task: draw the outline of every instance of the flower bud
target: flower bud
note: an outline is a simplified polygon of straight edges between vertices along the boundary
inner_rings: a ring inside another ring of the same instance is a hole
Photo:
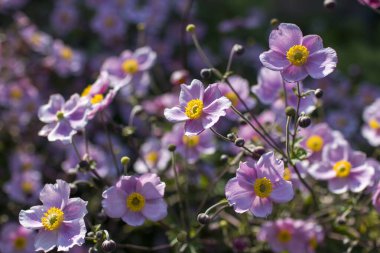
[[[336,6],[336,0],[324,0],[324,7],[328,9],[334,9]]]
[[[70,186],[70,190],[71,194],[75,194],[77,192],[78,188],[76,184],[72,183],[70,183],[69,186]]]
[[[199,215],[198,213],[197,220],[198,222],[203,225],[209,224],[211,220],[211,217],[205,213],[200,213]]]
[[[227,138],[232,141],[235,141],[236,139],[236,135],[233,133],[229,133],[228,135],[227,133]]]
[[[111,252],[115,250],[117,245],[116,244],[113,240],[105,240],[102,244],[102,246],[101,247],[104,252]]]
[[[306,127],[310,126],[311,122],[311,120],[309,116],[301,116],[299,119],[299,126],[303,128],[308,128]]]
[[[102,239],[104,234],[102,230],[98,231],[97,231],[95,235],[96,239],[101,240]]]
[[[220,161],[224,163],[228,161],[228,156],[226,154],[222,154],[220,157]]]
[[[89,247],[88,253],[96,253],[99,251],[95,248],[91,247],[90,249]]]
[[[173,144],[169,144],[168,149],[170,152],[174,152],[176,150],[176,146]]]
[[[245,143],[245,140],[241,138],[237,138],[235,141],[235,145],[238,147],[243,147]]]
[[[79,162],[79,169],[83,170],[84,171],[88,171],[90,169],[90,165],[87,161],[83,160]]]
[[[323,90],[319,89],[316,89],[314,93],[315,97],[318,98],[318,99],[323,97]]]
[[[188,24],[186,28],[186,31],[191,33],[194,32],[195,32],[196,26],[193,24]]]
[[[170,78],[170,82],[174,85],[180,85],[186,83],[186,81],[189,75],[189,72],[187,70],[181,69],[182,70],[177,70],[172,73]]]
[[[277,26],[279,24],[279,20],[277,18],[273,18],[270,20],[270,24],[273,26]]]
[[[288,105],[285,109],[285,111],[286,115],[290,117],[294,117],[296,113],[295,109],[293,107],[289,106]]]
[[[207,80],[211,78],[212,73],[211,69],[207,69],[205,68],[200,71],[200,75],[202,79]]]
[[[245,49],[242,45],[238,44],[235,44],[233,47],[233,52],[234,50],[235,54],[240,56],[240,55],[244,54],[245,50]]]
[[[183,243],[187,241],[187,233],[184,231],[180,231],[178,235],[177,234],[177,239],[178,241]]]
[[[128,166],[129,162],[130,162],[130,158],[127,156],[123,156],[121,159],[121,164],[124,166]]]

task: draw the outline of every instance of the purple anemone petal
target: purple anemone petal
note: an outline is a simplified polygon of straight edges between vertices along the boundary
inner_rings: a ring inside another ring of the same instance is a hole
[[[269,198],[261,198],[257,196],[253,199],[253,201],[251,205],[250,210],[254,216],[264,218],[268,216],[268,215],[272,213],[273,204],[272,203]]]
[[[36,251],[40,251],[41,250],[45,252],[52,250],[56,245],[57,243],[58,233],[55,231],[50,231],[42,229],[41,229],[36,236],[34,245]]]
[[[87,214],[87,208],[86,210],[87,202],[88,201],[85,201],[80,198],[73,198],[69,199],[66,205],[63,210],[63,211],[65,215],[65,220],[69,221],[82,218]]]
[[[253,191],[253,187],[252,186],[252,191],[247,191],[247,189],[241,187],[238,182],[237,178],[231,178],[227,183],[225,187],[225,191],[226,197],[230,205],[234,207],[235,212],[239,213],[243,213],[249,210],[252,202],[252,198],[254,197]]]
[[[278,29],[273,30],[270,35],[269,38],[269,45],[270,49],[282,54],[286,55],[286,53],[292,46],[301,44],[303,35],[302,32],[298,26],[293,24],[285,23],[281,23],[278,27]]]
[[[58,180],[57,179],[56,184],[46,184],[40,193],[40,199],[44,206],[48,208],[52,207],[56,207],[62,209],[68,202],[70,193],[70,189],[69,184],[62,180]]]
[[[185,135],[197,135],[204,131],[204,128],[202,124],[202,120],[187,120],[185,124]]]
[[[317,51],[323,48],[323,44],[322,39],[320,36],[316,35],[308,35],[304,37],[303,38],[302,45],[306,47],[308,50],[310,55]]]
[[[305,67],[303,66],[298,66],[292,65],[287,67],[281,72],[281,73],[284,79],[289,82],[294,82],[301,81],[307,77],[308,75],[308,73]]]
[[[309,56],[305,65],[305,67],[307,71],[310,76],[316,79],[324,78],[335,70],[337,63],[337,55],[335,50],[331,48],[324,48],[314,53]]]
[[[261,53],[260,56],[260,60],[265,67],[272,70],[277,71],[281,71],[285,69],[286,67],[290,66],[290,62],[288,60],[285,55],[284,55],[272,50],[271,50]]]
[[[270,196],[270,199],[274,201],[274,202],[281,203],[289,202],[294,197],[294,193],[292,185],[292,183],[288,181],[282,180],[281,181],[276,183],[273,188],[273,190]]]
[[[146,200],[145,205],[142,211],[141,211],[144,216],[149,219],[153,221],[157,221],[161,220],[167,216],[167,205],[163,198],[160,198],[156,199]]]
[[[144,216],[139,212],[134,212],[127,209],[126,213],[125,214],[122,218],[122,220],[128,224],[128,225],[133,226],[139,226],[143,224],[145,220]]]
[[[20,224],[26,228],[31,229],[37,229],[42,228],[41,217],[43,217],[45,210],[46,209],[42,206],[34,206],[27,210],[21,210],[19,216],[19,220]]]
[[[102,201],[102,206],[108,216],[112,218],[119,218],[126,214],[127,209],[126,204],[127,194],[115,187],[112,187],[103,192],[102,197],[104,198]]]
[[[84,242],[84,238],[86,233],[86,229],[85,224],[83,219],[78,219],[80,220],[75,220],[67,222],[64,222],[59,229],[57,244],[58,246],[58,251],[67,251],[72,247],[75,245],[81,246]]]
[[[190,100],[197,99],[203,100],[204,90],[204,88],[202,82],[196,79],[194,79],[191,83],[190,85],[181,84],[181,89],[179,99],[180,106],[181,108],[185,108],[187,104]]]
[[[178,107],[175,107],[171,108],[166,108],[164,111],[164,115],[167,120],[171,122],[178,123],[176,122],[181,122],[189,119],[183,111]]]

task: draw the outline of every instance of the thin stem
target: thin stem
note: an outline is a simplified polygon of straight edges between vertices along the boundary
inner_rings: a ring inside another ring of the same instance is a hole
[[[74,139],[72,139],[72,145],[79,160],[80,162],[82,159],[82,158],[76,145],[74,141]]]
[[[184,69],[187,69],[188,65],[187,61],[188,55],[187,47],[186,42],[186,26],[188,22],[189,17],[192,5],[194,1],[195,0],[188,0],[185,9],[183,17],[181,21],[181,30],[180,32],[181,44],[182,64]]]
[[[288,100],[286,86],[284,79],[282,82],[283,86],[284,94],[285,102],[285,106],[288,107]]]
[[[230,142],[234,142],[233,141],[227,138],[221,134],[217,132],[214,128],[210,128],[211,131],[219,137],[226,141]],[[252,154],[253,154],[253,151],[252,151],[248,148],[245,146],[240,147],[249,153]]]
[[[124,248],[137,250],[150,252],[152,251],[156,251],[170,248],[174,246],[175,245],[168,244],[151,247],[144,246],[131,244],[118,244],[116,245],[120,248]]]
[[[231,67],[232,63],[235,53],[234,47],[231,48],[233,49],[231,49],[229,57],[228,62],[225,73],[228,74],[226,73],[230,72]]]
[[[209,207],[205,212],[205,214],[207,214],[213,209],[218,207],[222,205],[226,205],[224,204],[228,203],[227,200],[223,200]]]
[[[103,126],[106,133],[106,134],[108,145],[110,149],[112,158],[116,171],[119,176],[123,173],[121,171],[119,168],[116,156],[114,151],[112,142],[111,137],[109,132],[105,121],[103,116],[103,112],[100,113],[100,118]]]
[[[299,114],[301,98],[300,84],[301,83],[297,82],[297,103],[295,119],[294,124],[294,131],[292,141],[292,152],[294,152],[294,148],[296,140],[298,126],[299,124],[298,119],[299,121]]]
[[[89,149],[89,142],[86,129],[84,129],[83,132],[84,137],[85,141],[85,147],[86,153],[89,157],[90,156]]]

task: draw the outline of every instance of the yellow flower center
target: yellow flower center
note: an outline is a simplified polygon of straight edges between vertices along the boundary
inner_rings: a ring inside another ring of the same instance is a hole
[[[336,173],[336,176],[339,177],[347,177],[350,173],[350,171],[352,167],[351,163],[345,160],[342,160],[334,164],[333,169]]]
[[[10,97],[15,100],[20,100],[22,98],[23,94],[22,90],[18,88],[13,88],[10,92]]]
[[[73,57],[73,51],[69,48],[67,47],[65,47],[61,49],[60,54],[63,59],[67,60],[71,60]]]
[[[320,152],[324,144],[324,142],[321,136],[317,135],[312,135],[311,138],[310,136],[306,142],[306,146],[311,150],[314,152]]]
[[[91,102],[91,104],[96,104],[101,102],[102,100],[103,102],[104,96],[101,94],[96,94],[96,95],[92,97]]]
[[[140,211],[144,208],[145,204],[145,197],[138,193],[134,192],[135,193],[130,194],[127,198],[126,204],[129,209],[134,212],[136,212]]]
[[[283,176],[284,180],[289,181],[291,180],[291,172],[289,168],[287,166],[284,170],[284,174]]]
[[[35,33],[31,36],[31,43],[35,45],[39,45],[41,41],[41,36],[39,34]]]
[[[290,63],[297,66],[301,66],[305,64],[309,56],[309,52],[307,48],[305,46],[301,45],[294,45],[296,46],[292,46],[287,52],[286,56]]]
[[[139,65],[137,61],[138,60],[132,59],[127,59],[129,60],[125,60],[122,64],[122,69],[125,73],[129,74],[133,74],[137,72],[139,69]]]
[[[255,194],[261,198],[265,198],[269,196],[271,193],[273,189],[273,187],[272,183],[268,178],[265,177],[256,179],[254,185],[254,190]]]
[[[226,97],[231,101],[232,105],[236,107],[239,101],[239,100],[235,93],[231,91],[227,93],[226,92],[225,97]]]
[[[309,244],[310,248],[315,249],[317,248],[318,244],[318,242],[315,236],[313,237],[309,240]]]
[[[21,188],[24,193],[29,194],[33,192],[33,187],[32,183],[28,182],[24,182],[21,184]]]
[[[25,249],[26,245],[27,245],[27,241],[25,237],[21,236],[20,236],[16,238],[15,238],[13,242],[14,248],[17,250],[21,250]]]
[[[369,124],[369,125],[372,129],[376,130],[380,129],[380,122],[375,119],[376,118],[374,118],[370,120],[368,124]]]
[[[33,164],[29,162],[26,162],[22,164],[22,169],[23,171],[27,171],[31,169],[33,166]]]
[[[282,229],[278,232],[277,237],[278,241],[282,243],[286,243],[290,241],[292,237],[292,235],[289,231],[285,229]]]
[[[115,25],[115,21],[113,17],[107,17],[104,21],[105,26],[109,28],[111,28]]]
[[[56,114],[57,120],[59,121],[63,119],[64,117],[64,113],[62,111],[58,111]]]
[[[184,145],[185,144],[187,147],[191,148],[197,146],[199,144],[200,138],[199,136],[188,136],[184,135],[182,139]]]
[[[191,119],[197,119],[201,117],[203,110],[203,106],[204,106],[203,102],[199,99],[193,99],[188,102],[186,107],[185,110],[185,115]]]
[[[156,164],[158,159],[158,153],[154,151],[152,151],[148,153],[145,157],[148,162],[152,164]]]
[[[89,95],[90,91],[91,91],[92,85],[88,85],[82,92],[81,95],[81,97],[85,97],[85,96]]]
[[[53,231],[58,229],[62,223],[64,219],[64,212],[60,209],[55,207],[51,207],[48,211],[45,212],[43,217],[41,218],[41,222],[45,230]]]

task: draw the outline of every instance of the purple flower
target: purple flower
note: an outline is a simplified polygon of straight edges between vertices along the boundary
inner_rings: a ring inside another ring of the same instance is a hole
[[[107,6],[103,8],[98,8],[95,16],[91,22],[91,27],[95,32],[99,34],[104,41],[107,42],[117,39],[121,40],[120,39],[124,37],[126,30],[126,26],[124,21],[119,14],[117,9],[112,7]]]
[[[165,187],[165,183],[160,181],[160,178],[155,174],[148,173],[140,176],[141,177],[131,176],[122,176],[115,186],[113,186],[104,191],[102,195],[103,196],[102,205],[107,215],[112,218],[121,218],[123,221],[132,226],[139,226],[143,224],[146,219],[157,221],[161,220],[167,216],[167,205],[163,198]]]
[[[251,88],[252,92],[259,98],[262,103],[266,104],[270,104],[274,102],[279,96],[281,94],[279,94],[283,86],[283,82],[286,82],[282,79],[281,75],[278,71],[274,71],[264,67],[259,70],[259,72],[257,80],[257,85],[256,85]]]
[[[185,135],[197,135],[206,129],[208,129],[218,122],[219,118],[226,115],[226,111],[231,105],[231,101],[227,98],[222,96],[216,84],[212,84],[205,89],[201,81],[194,79],[189,86],[182,84],[179,99],[180,105],[169,109],[165,109],[164,114],[167,120],[171,122],[185,122]]]
[[[36,26],[32,25],[27,25],[29,26],[23,27],[20,30],[20,34],[24,41],[35,51],[40,53],[47,54],[49,53],[52,47],[53,40],[50,35],[47,34],[38,30]]]
[[[281,23],[277,29],[272,31],[269,37],[269,44],[270,50],[265,52],[260,55],[260,59],[263,65],[268,68],[276,71],[280,71],[284,79],[290,82],[300,81],[304,79],[309,75],[313,78],[317,79],[324,78],[335,70],[337,62],[337,56],[335,51],[331,48],[323,48],[322,38],[317,35],[308,35],[304,37],[301,30],[297,25],[285,23]]]
[[[373,192],[372,199],[372,203],[376,210],[380,213],[380,183],[378,183],[378,185],[376,187]]]
[[[139,173],[145,173],[149,171],[163,171],[166,167],[171,156],[166,146],[164,148],[161,144],[161,142],[158,138],[151,137],[142,145],[140,153],[140,157],[134,165],[135,171]]]
[[[84,216],[88,213],[86,208],[87,202],[79,198],[69,198],[70,192],[69,184],[61,180],[57,180],[56,184],[47,184],[42,190],[40,194],[40,199],[43,205],[35,206],[28,210],[21,210],[19,217],[20,224],[26,228],[39,230],[34,244],[36,252],[37,251],[41,250],[45,252],[49,251],[56,247],[58,248],[58,251],[67,251],[75,245],[83,245],[86,232],[86,229],[84,221]]]
[[[225,188],[226,197],[230,205],[234,207],[235,212],[242,213],[249,211],[255,216],[260,217],[267,217],[272,211],[272,202],[281,203],[289,202],[294,197],[294,193],[292,183],[283,179],[284,175],[284,165],[282,161],[276,159],[273,152],[269,152],[263,155],[262,155],[258,162],[249,163],[245,162],[240,164],[235,177],[229,180]]]
[[[343,140],[338,140],[329,144],[323,149],[321,162],[314,164],[309,170],[309,172],[314,178],[328,181],[328,187],[330,191],[336,194],[341,194],[349,190],[353,192],[360,192],[370,185],[372,177],[374,173],[374,168],[370,166],[366,162],[366,157],[364,153],[352,150],[347,142]]]
[[[47,124],[40,130],[39,135],[42,136],[47,136],[49,141],[55,141],[59,140],[64,143],[68,143],[72,141],[72,136],[77,133],[77,131],[84,128],[87,124],[88,102],[80,98],[78,94],[72,95],[69,100],[65,102],[63,97],[59,94],[55,94],[50,96],[48,104],[41,106],[38,112],[38,116],[41,121]]]
[[[35,236],[32,230],[27,229],[23,227],[16,223],[10,223],[4,224],[1,230],[0,237],[0,247],[2,253],[31,253],[35,252],[34,250],[33,243],[35,239]]]
[[[61,35],[65,35],[75,28],[78,24],[79,14],[77,7],[73,4],[65,4],[61,2],[57,2],[51,14],[50,20],[52,25],[55,32]]]
[[[245,79],[239,76],[234,75],[236,76],[232,76],[228,79],[231,84],[231,85],[239,95],[240,97],[245,103],[249,109],[251,109],[255,106],[256,102],[251,96],[250,98],[249,82]],[[218,87],[221,93],[221,95],[226,97],[230,100],[232,105],[238,109],[240,111],[246,111],[246,109],[243,105],[240,100],[230,87],[225,83],[220,83],[219,82]],[[227,114],[226,116],[231,119],[236,119],[239,117],[231,110],[227,110]]]
[[[215,153],[216,150],[213,135],[210,131],[200,133],[199,135],[186,136],[184,129],[183,124],[179,124],[174,126],[172,130],[163,137],[162,141],[166,146],[172,144],[176,145],[176,151],[184,158],[185,158],[188,163],[193,164],[198,161],[201,155],[209,155]]]
[[[126,93],[123,88],[123,94],[129,95],[133,92],[139,96],[144,95],[147,91],[148,87],[150,83],[150,77],[148,71],[152,67],[155,62],[157,56],[155,52],[148,47],[143,47],[138,49],[134,52],[128,51],[130,50],[123,51],[119,58],[115,57],[111,57],[106,60],[103,65],[101,70],[109,73],[110,78],[113,78],[118,83],[116,89],[123,87],[128,84],[132,84],[127,88]]]
[[[41,173],[38,171],[26,171],[22,173],[13,173],[12,177],[10,182],[6,183],[4,186],[4,190],[12,200],[14,200],[17,202],[27,204],[31,204],[35,203],[38,198],[38,194],[42,187],[41,182]]]
[[[368,141],[370,145],[376,147],[380,146],[380,109],[379,111],[380,105],[380,98],[370,105],[371,106],[366,107],[363,113],[363,117],[365,124],[362,128],[362,134],[364,138]]]

